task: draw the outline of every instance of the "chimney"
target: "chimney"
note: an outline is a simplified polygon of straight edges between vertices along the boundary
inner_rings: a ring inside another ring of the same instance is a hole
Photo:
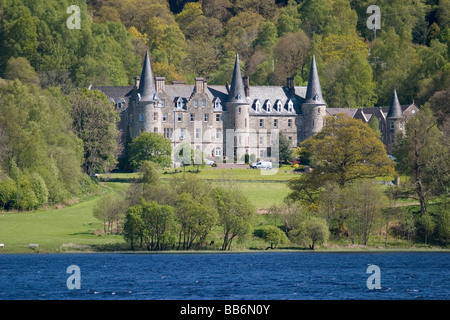
[[[140,76],[136,76],[134,77],[135,83],[135,88],[139,88],[140,82]]]
[[[205,78],[204,77],[203,88],[203,92],[206,93],[207,91],[207,80],[209,79]]]
[[[247,97],[251,96],[249,94],[249,76],[245,76],[241,79],[243,79],[244,87],[244,89],[246,97]]]
[[[196,77],[195,80],[195,89],[196,93],[204,93],[204,86],[205,78],[201,77]]]
[[[292,99],[295,95],[295,93],[294,78],[292,77],[288,77],[287,80],[287,87],[289,90],[291,97]]]
[[[156,91],[165,91],[165,77],[157,77],[155,78],[156,82]]]

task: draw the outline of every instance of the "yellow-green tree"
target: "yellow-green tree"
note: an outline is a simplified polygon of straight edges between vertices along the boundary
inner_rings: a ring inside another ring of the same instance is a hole
[[[313,168],[312,172],[308,173],[314,181],[319,181],[318,185],[327,181],[333,181],[337,183],[342,187],[351,182],[357,179],[368,178],[374,178],[380,176],[391,176],[395,175],[394,162],[389,159],[383,144],[376,136],[374,132],[368,125],[357,119],[354,119],[344,114],[339,114],[335,117],[327,117],[325,126],[322,131],[304,141],[301,146],[304,150],[304,154],[309,155],[310,164]]]

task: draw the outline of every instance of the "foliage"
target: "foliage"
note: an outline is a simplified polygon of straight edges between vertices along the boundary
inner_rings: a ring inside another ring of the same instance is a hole
[[[328,240],[330,232],[329,231],[328,226],[325,220],[319,217],[311,216],[302,222],[297,229],[294,229],[289,232],[289,239],[293,242],[302,245],[308,245],[309,249],[314,250],[316,244],[320,244],[324,243]]]
[[[176,234],[176,226],[175,222],[176,216],[174,208],[167,205],[160,205],[156,202],[147,202],[143,199],[140,204],[129,208],[126,217],[124,228],[124,237],[126,241],[130,242],[131,248],[134,251],[134,246],[137,240],[139,240],[139,245],[142,249],[144,246],[148,250],[163,250],[171,247],[175,244]]]
[[[118,129],[119,115],[112,104],[108,101],[105,95],[99,91],[83,89],[85,90],[79,90],[71,95],[72,108],[71,113],[73,120],[73,130],[83,142],[84,146],[84,159],[83,168],[86,173],[90,175],[97,173],[109,172],[115,167],[120,150],[119,145],[120,133]]]
[[[411,119],[406,124],[406,134],[396,146],[394,152],[399,162],[398,164],[400,172],[410,174],[415,187],[416,193],[421,205],[421,210],[422,214],[427,212],[427,203],[429,198],[442,193],[448,196],[449,176],[449,134],[440,131],[437,125],[437,121],[429,107],[421,108],[421,112]]]
[[[170,140],[157,133],[150,133],[144,132],[139,136],[134,139],[129,146],[127,152],[128,159],[132,167],[136,169],[140,167],[143,162],[147,160],[155,163],[159,165],[163,168],[171,167],[171,144]]]
[[[93,209],[93,216],[102,221],[104,228],[104,233],[107,234],[119,233],[119,224],[122,220],[127,210],[126,203],[124,199],[116,195],[109,194],[102,197],[96,204]],[[116,225],[116,229],[114,229],[114,222]]]
[[[57,89],[51,89],[43,90],[33,84],[23,84],[18,80],[4,82],[0,89],[0,169],[4,174],[0,176],[0,180],[6,189],[2,207],[9,209],[32,209],[48,203],[64,202],[82,191],[82,185],[85,181],[80,168],[82,160],[82,143],[72,131],[69,104],[68,99]],[[11,178],[16,185],[14,189]]]
[[[326,124],[322,131],[301,143],[301,147],[306,149],[304,152],[309,155],[309,159],[314,170],[308,174],[318,181],[333,181],[338,183],[342,187],[353,180],[363,178],[372,178],[380,176],[390,176],[395,175],[394,164],[387,156],[384,146],[367,124],[340,113],[337,117],[330,117],[326,118]]]
[[[286,235],[280,228],[271,225],[271,226],[266,227],[263,231],[263,237],[266,242],[270,243],[270,247],[271,249],[275,249],[278,245],[286,243],[288,240]]]
[[[232,242],[236,237],[243,238],[250,234],[252,229],[253,220],[255,217],[255,210],[253,206],[243,194],[239,190],[218,188],[213,189],[213,195],[219,215],[219,223],[223,229],[223,239],[222,250],[230,250]]]

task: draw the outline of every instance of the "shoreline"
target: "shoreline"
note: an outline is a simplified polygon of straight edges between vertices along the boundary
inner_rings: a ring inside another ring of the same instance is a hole
[[[54,251],[38,250],[27,252],[3,252],[0,249],[0,255],[19,254],[17,255],[38,254],[120,254],[243,254],[256,253],[260,254],[269,253],[348,253],[450,253],[450,248],[368,248],[340,247],[342,248],[319,248],[314,250],[306,249],[273,249],[269,250],[259,249],[243,249],[227,251],[219,250],[172,250],[152,251],[140,250],[142,251],[120,250],[82,250]]]

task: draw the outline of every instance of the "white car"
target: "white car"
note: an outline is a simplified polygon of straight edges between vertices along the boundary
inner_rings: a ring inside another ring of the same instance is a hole
[[[213,165],[214,163],[214,161],[212,160],[206,159],[205,162],[207,165]]]
[[[258,161],[260,162],[250,164],[250,167],[256,169],[263,169],[261,168],[268,169],[272,169],[272,162],[266,161]]]

